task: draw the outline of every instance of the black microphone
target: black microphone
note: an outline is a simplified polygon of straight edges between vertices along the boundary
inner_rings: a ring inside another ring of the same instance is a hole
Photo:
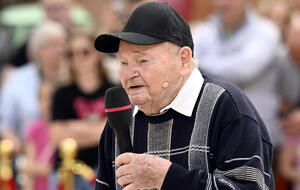
[[[114,130],[115,134],[117,137],[117,141],[120,152],[120,154],[127,152],[132,152],[132,147],[130,135],[129,126],[131,125],[132,119],[132,107],[127,94],[123,88],[121,87],[113,87],[106,90],[105,95],[105,110],[110,127]]]

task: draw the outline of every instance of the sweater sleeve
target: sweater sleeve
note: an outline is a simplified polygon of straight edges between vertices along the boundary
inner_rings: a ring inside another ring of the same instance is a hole
[[[167,190],[187,189],[188,190],[208,189],[223,190],[234,190],[236,189],[249,190],[259,189],[263,190],[274,189],[274,184],[271,165],[272,151],[272,146],[263,136],[260,128],[256,122],[247,116],[240,115],[222,129],[215,133],[216,139],[216,149],[212,153],[212,157],[215,162],[210,164],[215,165],[208,174],[206,171],[194,169],[195,170],[188,170],[177,164],[173,163],[169,169],[163,183],[162,189]]]

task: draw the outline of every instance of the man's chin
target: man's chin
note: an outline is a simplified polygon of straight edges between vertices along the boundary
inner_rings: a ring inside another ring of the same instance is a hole
[[[144,97],[139,97],[135,96],[131,97],[133,96],[129,96],[130,101],[133,105],[140,106],[144,104],[145,104],[146,101]]]
[[[130,100],[132,104],[140,107],[141,106],[145,104],[145,102],[140,100]]]

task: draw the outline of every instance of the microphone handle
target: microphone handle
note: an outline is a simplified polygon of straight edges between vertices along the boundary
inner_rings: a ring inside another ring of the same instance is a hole
[[[123,127],[125,128],[120,128],[122,129],[115,130],[115,132],[117,136],[117,141],[120,153],[121,154],[127,152],[131,152],[133,151],[131,141],[129,127]]]

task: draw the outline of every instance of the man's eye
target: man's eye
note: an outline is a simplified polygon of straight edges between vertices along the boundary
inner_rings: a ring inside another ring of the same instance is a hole
[[[126,62],[120,62],[122,63],[120,64],[125,66],[129,64]]]
[[[142,59],[144,60],[140,60],[139,63],[142,64],[150,62],[148,61],[150,60]]]

